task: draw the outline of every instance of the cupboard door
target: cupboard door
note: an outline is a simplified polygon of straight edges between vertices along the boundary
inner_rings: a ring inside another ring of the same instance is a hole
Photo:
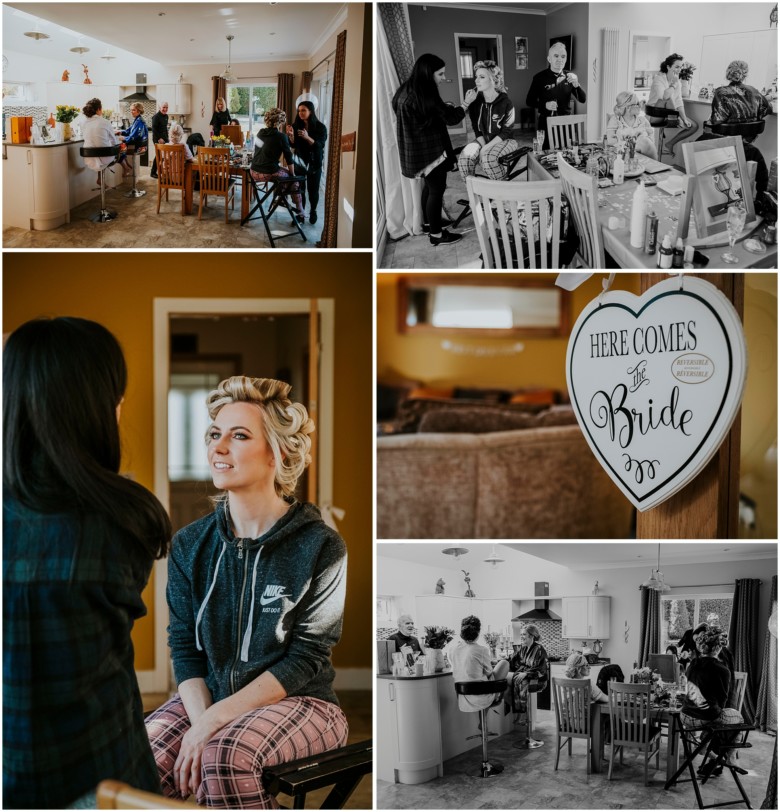
[[[586,639],[588,635],[588,598],[584,596],[582,597],[564,597],[562,601],[562,637],[567,638],[579,638]]]
[[[596,596],[588,598],[588,638],[608,639],[610,635],[610,598],[606,596]]]

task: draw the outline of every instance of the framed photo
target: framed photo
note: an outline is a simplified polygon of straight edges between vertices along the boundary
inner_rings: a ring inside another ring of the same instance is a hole
[[[574,59],[574,39],[573,35],[567,35],[563,36],[550,37],[549,41],[549,48],[555,43],[560,42],[565,45],[567,53],[567,60],[564,67],[564,71],[574,71],[575,60]]]
[[[692,204],[698,237],[705,237],[726,231],[727,212],[730,206],[741,202],[746,211],[746,224],[756,219],[750,181],[741,136],[726,137],[682,144],[686,173],[695,179],[692,190]]]
[[[528,68],[528,37],[515,37],[515,54],[516,70],[524,70]]]

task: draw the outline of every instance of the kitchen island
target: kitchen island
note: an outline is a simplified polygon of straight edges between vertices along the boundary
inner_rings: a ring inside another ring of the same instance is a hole
[[[418,784],[443,776],[443,762],[470,749],[481,747],[481,738],[466,739],[478,733],[479,712],[460,712],[451,670],[419,677],[399,677],[387,674],[377,676],[377,721],[378,735],[377,776],[382,780],[395,783]],[[488,725],[490,732],[505,735],[513,730],[511,713],[504,715],[503,703],[488,712]],[[531,713],[535,713],[535,695],[531,694]]]
[[[38,144],[16,144],[3,141],[3,225],[38,231],[52,230],[70,221],[70,210],[100,195],[96,172],[88,168],[80,154],[84,140],[72,140],[64,143]],[[117,187],[122,181],[121,170],[105,172],[107,189]]]

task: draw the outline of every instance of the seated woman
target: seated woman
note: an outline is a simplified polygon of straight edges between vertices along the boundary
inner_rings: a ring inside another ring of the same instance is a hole
[[[124,130],[118,130],[117,134],[127,147],[132,147],[137,150],[143,147],[147,147],[148,139],[148,129],[142,117],[144,110],[143,105],[139,102],[132,102],[130,109],[133,120],[130,127]],[[119,160],[122,166],[123,173],[123,177],[131,175],[133,171],[127,160],[127,152],[122,152]]]
[[[566,665],[565,676],[569,679],[589,679],[591,668],[590,664],[585,656],[580,652],[574,652],[567,658]],[[598,687],[591,683],[590,688],[590,698],[592,702],[607,703],[608,701],[607,695]]]
[[[686,729],[701,729],[712,723],[734,724],[743,722],[741,714],[736,709],[726,707],[732,676],[727,665],[719,658],[726,641],[726,635],[719,626],[711,626],[696,636],[697,657],[687,669],[687,694],[683,702],[681,721]],[[736,767],[733,751],[728,754],[727,763]]]
[[[108,120],[103,117],[102,103],[100,99],[94,98],[87,102],[82,111],[86,119],[82,125],[82,132],[84,140],[83,147],[88,148],[114,146],[119,142]],[[84,164],[98,173],[98,185],[101,181],[101,168],[114,162],[114,158],[108,156],[104,157],[84,157]]]
[[[509,669],[512,673],[507,698],[510,705],[515,714],[515,723],[519,722],[521,716],[528,713],[528,694],[543,690],[547,684],[548,676],[547,654],[544,648],[539,644],[540,634],[539,628],[532,624],[528,624],[522,635],[522,645],[512,657],[509,663]]]
[[[262,768],[342,747],[347,737],[347,721],[333,689],[334,672],[330,651],[341,635],[346,579],[346,547],[341,537],[324,523],[316,506],[295,500],[297,482],[310,462],[311,434],[315,427],[304,406],[289,399],[290,385],[273,379],[234,377],[225,380],[206,398],[211,424],[207,432],[207,453],[214,485],[222,491],[213,512],[176,533],[168,562],[169,644],[179,692],[145,721],[165,796],[183,798],[195,794],[198,804],[214,808],[276,808],[276,802],[263,787]]]
[[[683,61],[683,56],[675,53],[667,57],[660,65],[660,71],[653,76],[650,92],[646,104],[648,106],[665,108],[678,113],[678,120],[665,128],[675,128],[680,130],[672,139],[665,142],[665,154],[675,155],[674,150],[675,145],[684,139],[692,137],[699,130],[699,124],[691,120],[686,116],[681,91],[681,83],[679,76]],[[665,120],[661,117],[647,115],[651,124],[658,125]]]
[[[621,139],[628,137],[636,137],[636,151],[657,161],[657,151],[653,142],[652,128],[648,120],[641,111],[641,105],[635,93],[628,91],[623,91],[617,95],[613,114],[609,119],[606,132],[608,143],[614,145]]]
[[[465,146],[458,157],[458,167],[462,178],[475,174],[478,164],[488,178],[501,180],[506,174],[506,169],[498,162],[500,157],[517,149],[517,142],[513,139],[514,107],[506,92],[502,69],[492,60],[478,61],[474,66],[474,73],[477,96],[467,108],[475,134],[476,140]]]
[[[251,167],[251,176],[258,181],[281,180],[295,175],[292,150],[288,138],[284,131],[286,127],[286,113],[279,108],[272,108],[264,113],[265,128],[259,130],[255,139],[255,147]],[[292,182],[285,185],[296,207],[296,218],[301,224],[306,220],[298,182]],[[285,170],[279,163],[279,155],[283,155],[287,165]]]
[[[183,143],[184,133],[182,126],[178,122],[171,125],[169,132],[169,144],[174,145],[178,145],[182,144],[184,146],[185,154],[185,160],[193,162],[194,158],[189,146],[185,143]]]
[[[481,631],[481,621],[476,616],[470,615],[462,620],[461,625],[460,640],[452,644],[447,651],[452,665],[454,682],[494,680],[505,679],[510,667],[506,660],[500,660],[494,667],[491,662],[488,648],[475,642]],[[468,696],[459,695],[459,708],[463,711],[481,710],[497,704],[501,701],[503,693]]]

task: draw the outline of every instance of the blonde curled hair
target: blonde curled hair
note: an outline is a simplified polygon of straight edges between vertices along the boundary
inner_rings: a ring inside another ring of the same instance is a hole
[[[276,493],[281,497],[293,497],[298,481],[307,465],[311,462],[311,440],[309,435],[316,429],[304,405],[289,400],[291,386],[285,382],[268,378],[253,378],[245,376],[234,376],[221,382],[217,388],[209,393],[206,401],[210,420],[214,420],[222,407],[231,403],[244,402],[256,405],[262,413],[264,435],[272,451],[275,462],[274,484]]]
[[[478,69],[483,68],[489,73],[492,79],[494,86],[497,91],[506,91],[506,87],[504,83],[504,75],[502,70],[496,62],[491,60],[484,60],[476,62],[473,66],[473,72],[475,79]]]
[[[264,113],[264,120],[266,127],[273,128],[277,128],[282,124],[286,122],[286,112],[280,108],[271,108]]]

